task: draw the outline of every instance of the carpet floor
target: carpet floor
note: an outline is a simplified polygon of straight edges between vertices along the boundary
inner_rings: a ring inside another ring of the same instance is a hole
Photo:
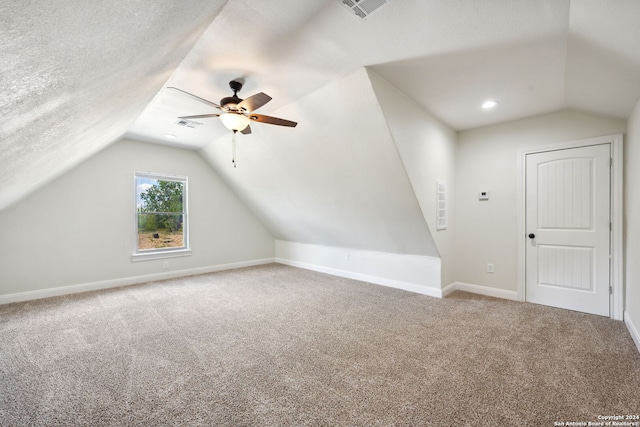
[[[0,426],[112,425],[125,426],[548,426],[602,421],[604,417],[640,414],[640,356],[623,323],[606,318],[532,304],[502,300],[460,292],[439,299],[277,264],[262,266],[0,306]]]

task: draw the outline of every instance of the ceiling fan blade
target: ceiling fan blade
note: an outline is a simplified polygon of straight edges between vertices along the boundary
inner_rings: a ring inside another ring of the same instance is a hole
[[[221,115],[219,114],[202,114],[204,115],[199,115],[183,116],[177,117],[180,119],[186,119],[203,118],[218,117]]]
[[[249,117],[252,120],[258,122],[270,124],[290,127],[294,127],[298,124],[295,122],[283,119],[259,114],[250,114]]]
[[[272,99],[269,95],[261,92],[251,96],[245,99],[241,102],[237,106],[239,110],[244,110],[248,112],[251,112],[261,107]]]
[[[251,134],[252,132],[250,126],[251,125],[247,125],[247,127],[241,131],[240,132],[245,135]]]
[[[215,103],[195,95],[178,88],[174,87],[166,87],[169,89],[173,89],[181,92],[185,94],[190,96],[199,101],[215,107],[219,109],[222,109],[219,105]]]

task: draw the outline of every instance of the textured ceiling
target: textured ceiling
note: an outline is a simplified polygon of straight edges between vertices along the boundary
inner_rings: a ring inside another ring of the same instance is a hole
[[[266,7],[262,1],[230,1],[169,81],[167,86],[175,86],[216,102],[229,94],[228,81],[240,77],[247,83],[240,94],[245,97],[260,91],[270,94],[274,99],[262,112],[267,114],[363,66],[371,66],[384,78],[458,130],[516,117],[511,104],[502,110],[512,113],[489,116],[478,111],[480,103],[489,95],[509,95],[523,116],[560,108],[564,97],[564,69],[569,1],[547,0],[505,1],[497,0],[477,0],[472,2],[433,0],[391,1],[366,20],[358,23],[337,1],[315,0],[279,0]],[[163,141],[166,133],[177,135],[180,143],[200,148],[211,141],[211,136],[226,132],[216,120],[202,120],[206,124],[193,132],[175,127],[175,117],[179,115],[202,114],[210,111],[205,105],[165,89],[131,128],[131,134],[151,141]],[[539,88],[534,97],[521,97],[531,93],[531,86]],[[531,79],[520,76],[524,68]],[[541,65],[540,54],[548,63]]]
[[[640,2],[633,0],[617,0],[604,3],[596,0],[478,0],[474,1],[410,0],[389,2],[364,22],[350,16],[338,1],[312,0],[305,1],[279,0],[268,4],[253,0],[229,2],[167,83],[215,101],[230,94],[227,82],[238,77],[245,82],[242,98],[263,90],[275,99],[260,112],[268,114],[363,66],[371,67],[379,75],[457,131],[568,108],[621,118],[627,118],[640,95],[640,50],[635,45],[640,36]],[[176,116],[212,112],[207,106],[168,89],[160,92],[130,130],[130,135],[147,140],[200,148],[226,131],[219,121],[205,118],[196,130],[176,127]],[[479,106],[488,98],[499,99],[499,107],[489,112]],[[167,140],[166,133],[176,135],[175,140]]]
[[[122,136],[145,108],[224,5],[224,1],[172,1],[130,0],[110,1],[61,0],[57,1],[0,1],[0,82],[0,110],[3,119],[0,128],[0,210]]]
[[[230,94],[228,80],[243,78],[242,98],[263,90],[275,99],[259,112],[296,120],[299,100],[366,65],[454,129],[460,130],[566,108],[625,118],[640,97],[640,24],[640,0],[473,0],[393,0],[363,22],[351,17],[337,0],[315,0],[153,1],[147,0],[106,2],[69,0],[50,2],[39,0],[27,2],[0,1],[0,74],[2,123],[0,129],[0,210],[125,134],[144,140],[200,149],[228,133],[216,119],[206,119],[195,129],[176,126],[176,116],[212,112],[207,106],[163,87],[174,85],[214,101]],[[299,114],[315,126],[331,126],[322,110],[313,115]],[[255,124],[253,139],[277,138],[272,129],[264,130]],[[487,97],[501,100],[498,108],[487,112],[478,107]],[[342,102],[340,94],[322,101],[328,108]],[[164,134],[177,135],[169,141]]]

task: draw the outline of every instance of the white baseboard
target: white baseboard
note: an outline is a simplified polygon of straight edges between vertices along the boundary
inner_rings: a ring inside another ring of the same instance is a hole
[[[518,301],[518,296],[516,291],[511,291],[478,285],[461,282],[454,282],[442,289],[442,296],[444,297],[457,290],[472,293],[493,297],[504,299]]]
[[[640,352],[640,334],[637,327],[634,324],[628,311],[625,310],[624,315],[624,321],[631,336],[639,352]]]
[[[376,284],[395,288],[434,297],[438,298],[442,298],[442,290],[437,288],[423,286],[412,283],[406,282],[348,271],[324,266],[296,261],[280,258],[275,258],[275,262],[296,267],[324,273],[337,276]]]
[[[275,262],[273,258],[260,259],[223,264],[167,272],[100,281],[31,291],[2,295],[0,295],[0,305],[5,304],[39,299],[104,289],[150,282],[151,281],[163,280],[209,273],[219,271],[272,263]]]

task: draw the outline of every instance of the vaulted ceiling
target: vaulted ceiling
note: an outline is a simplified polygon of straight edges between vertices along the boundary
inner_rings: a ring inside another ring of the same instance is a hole
[[[366,66],[457,131],[567,108],[626,119],[640,96],[640,3],[636,0],[452,0],[391,0],[363,21],[349,14],[339,0],[233,0],[95,1],[65,0],[56,1],[0,2],[0,84],[4,96],[0,97],[0,210],[125,135],[133,138],[199,150],[207,157],[217,150],[210,145],[230,135],[217,119],[202,119],[196,129],[176,125],[178,116],[213,112],[211,108],[166,87],[175,86],[215,102],[231,94],[227,83],[234,78],[244,81],[241,98],[262,91],[274,97],[260,112],[330,129],[341,104],[362,108],[350,98],[362,93],[343,84],[340,91],[321,89],[337,81],[346,82],[354,71]],[[266,125],[254,124],[252,139],[277,140],[279,135]],[[500,101],[498,108],[487,112],[479,104],[491,97]],[[228,176],[227,181],[239,188],[256,179]],[[274,162],[287,156],[284,146],[269,154]],[[255,193],[246,197],[269,211]],[[358,124],[367,128],[366,116]],[[283,177],[280,185],[292,185]]]

